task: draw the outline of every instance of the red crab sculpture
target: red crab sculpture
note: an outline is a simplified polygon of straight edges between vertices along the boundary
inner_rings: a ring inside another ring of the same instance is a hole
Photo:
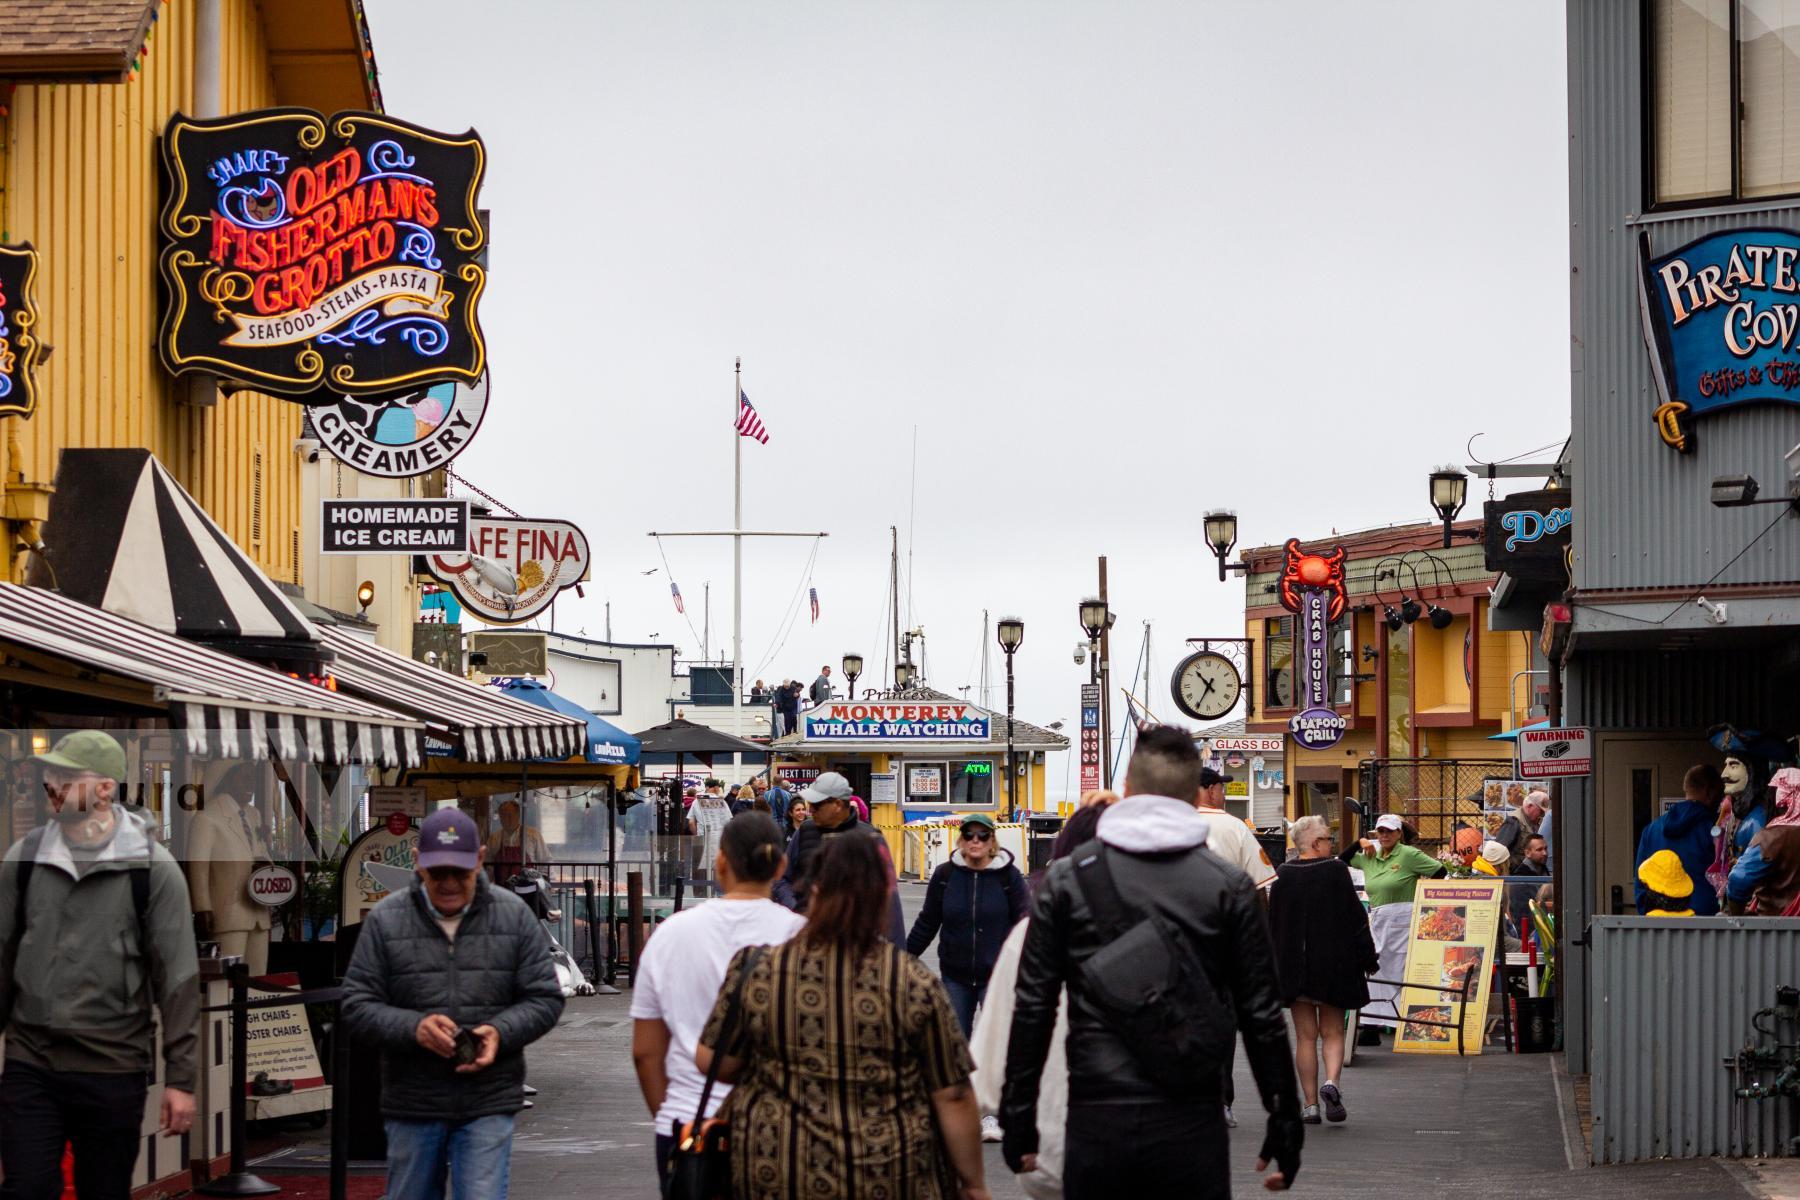
[[[1344,580],[1346,552],[1341,546],[1324,555],[1302,552],[1297,538],[1290,538],[1285,545],[1285,558],[1277,589],[1283,606],[1290,611],[1298,613],[1301,608],[1299,588],[1317,588],[1329,591],[1331,595],[1327,616],[1327,621],[1336,621],[1347,608],[1347,593]]]

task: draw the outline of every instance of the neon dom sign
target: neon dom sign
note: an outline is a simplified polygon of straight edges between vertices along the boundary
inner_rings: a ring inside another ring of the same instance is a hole
[[[305,109],[273,109],[213,120],[173,117],[161,141],[168,189],[161,222],[167,300],[158,349],[171,373],[204,372],[315,404],[450,381],[473,384],[482,374],[486,354],[476,311],[485,285],[486,227],[476,204],[486,162],[483,144],[474,132],[450,137],[378,114],[342,113],[328,119]]]

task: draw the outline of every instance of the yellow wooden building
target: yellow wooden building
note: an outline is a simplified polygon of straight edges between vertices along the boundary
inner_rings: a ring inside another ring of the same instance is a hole
[[[40,257],[35,287],[40,337],[52,350],[38,372],[39,401],[34,415],[0,418],[0,510],[8,535],[0,543],[9,579],[23,578],[21,543],[29,545],[47,514],[60,451],[66,447],[147,447],[273,580],[302,584],[306,539],[316,537],[314,516],[302,508],[301,405],[245,390],[224,397],[210,380],[173,379],[157,358],[159,135],[171,114],[218,115],[275,105],[298,105],[326,112],[381,108],[371,49],[359,0],[0,0],[0,243],[33,243]],[[387,620],[410,633],[413,617],[398,604]],[[313,597],[340,609],[355,607],[352,594]]]
[[[1334,707],[1349,722],[1344,738],[1330,749],[1307,750],[1287,736],[1284,756],[1287,818],[1317,813],[1338,826],[1349,799],[1367,788],[1366,763],[1404,764],[1402,787],[1443,800],[1459,800],[1513,753],[1510,744],[1493,736],[1530,722],[1543,674],[1532,674],[1535,649],[1531,634],[1489,630],[1489,592],[1497,577],[1484,564],[1482,545],[1473,539],[1480,523],[1456,525],[1452,548],[1444,549],[1441,524],[1390,527],[1301,543],[1305,553],[1326,553],[1340,544],[1346,549],[1345,582],[1350,606],[1330,637]],[[1302,708],[1294,673],[1295,617],[1281,605],[1278,590],[1285,547],[1267,546],[1242,551],[1246,572],[1245,635],[1250,641],[1252,703],[1246,733],[1287,735],[1287,722]]]

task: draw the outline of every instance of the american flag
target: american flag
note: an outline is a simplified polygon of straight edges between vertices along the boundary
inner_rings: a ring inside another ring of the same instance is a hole
[[[816,588],[809,588],[809,594],[811,613],[811,622],[816,623],[820,615],[820,607],[819,600]]]
[[[671,591],[674,603],[678,613],[685,614],[685,606],[678,585],[673,581],[671,581]]]
[[[769,435],[759,415],[740,387],[740,405],[736,428],[739,435],[752,438],[763,444],[768,443]]]

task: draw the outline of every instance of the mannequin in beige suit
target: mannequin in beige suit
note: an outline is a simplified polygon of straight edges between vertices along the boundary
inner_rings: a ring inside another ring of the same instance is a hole
[[[189,887],[201,937],[218,943],[222,957],[242,956],[252,976],[266,973],[271,922],[270,909],[252,900],[247,889],[250,873],[269,859],[257,812],[240,803],[238,796],[248,795],[257,777],[256,768],[246,763],[215,764],[209,769],[203,803],[193,816],[188,843]]]

